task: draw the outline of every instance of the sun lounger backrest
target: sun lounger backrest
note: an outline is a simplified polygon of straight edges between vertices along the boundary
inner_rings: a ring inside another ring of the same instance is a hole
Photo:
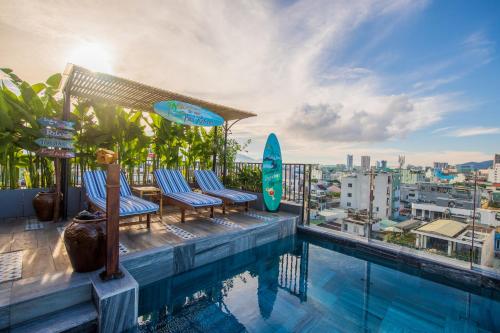
[[[92,197],[101,198],[106,198],[106,172],[102,170],[94,170],[92,171],[86,171],[83,177],[84,183],[88,196]],[[132,194],[130,187],[123,172],[120,172],[120,196],[128,196]]]
[[[192,191],[188,184],[182,175],[178,170],[162,169],[158,169],[154,171],[156,180],[161,189],[164,194],[177,193],[192,192]]]
[[[214,172],[210,170],[195,170],[194,172],[196,180],[202,191],[212,191],[223,190],[224,186],[220,181]]]
[[[120,196],[128,196],[132,195],[132,192],[130,187],[125,176],[124,172],[120,172]]]
[[[86,191],[88,196],[98,198],[105,198],[106,194],[105,189],[105,176],[101,170],[97,170],[93,171],[85,171],[83,176],[83,180]]]

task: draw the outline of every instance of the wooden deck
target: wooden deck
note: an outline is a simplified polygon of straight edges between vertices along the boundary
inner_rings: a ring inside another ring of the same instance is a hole
[[[0,222],[0,253],[23,250],[22,279],[44,276],[60,272],[71,273],[72,269],[64,244],[63,239],[57,227],[65,227],[69,222],[56,223],[44,222],[44,228],[39,230],[24,231],[27,219],[7,219]],[[151,229],[147,229],[145,224],[129,226],[120,228],[120,241],[129,251],[125,256],[135,252],[166,245],[176,245],[187,241],[164,228],[166,224],[174,225],[201,238],[210,235],[225,233],[233,228],[215,223],[208,218],[208,212],[193,213],[186,216],[186,223],[180,223],[180,214],[175,211],[166,211],[162,219],[157,215],[152,217]],[[216,217],[220,218],[224,217],[234,223],[244,228],[257,224],[263,224],[262,220],[245,215],[241,211],[233,210],[224,215],[216,211]],[[0,283],[0,289],[5,285],[13,282]],[[258,213],[265,215],[264,211]]]

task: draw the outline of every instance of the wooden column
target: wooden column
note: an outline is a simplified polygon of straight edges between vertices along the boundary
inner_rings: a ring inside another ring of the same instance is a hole
[[[216,167],[217,161],[217,136],[218,128],[216,125],[214,128],[214,132],[213,145],[214,145],[212,161],[212,170],[215,174],[217,171]]]
[[[61,197],[61,170],[60,159],[55,157],[54,162],[55,169],[56,193],[56,197],[54,207],[53,221],[57,222],[59,221],[61,208],[60,209]]]
[[[60,161],[60,192],[62,195],[62,207],[61,211],[63,219],[67,219],[68,209],[68,194],[69,190],[70,166],[70,160],[65,158]],[[63,109],[62,116],[62,120],[68,121],[70,117],[71,105],[71,97],[69,88],[70,84],[69,82],[67,86],[63,91],[64,99]]]
[[[119,205],[120,183],[120,168],[118,164],[109,164],[107,167],[107,184],[106,209],[107,213],[106,232],[106,258],[105,271],[100,275],[103,280],[108,280],[122,278],[123,274],[119,269]]]

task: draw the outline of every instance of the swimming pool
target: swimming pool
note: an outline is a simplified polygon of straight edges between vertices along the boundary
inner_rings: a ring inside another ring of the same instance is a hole
[[[219,261],[141,288],[139,302],[139,331],[144,332],[303,332],[473,332],[500,332],[500,300],[481,295],[481,290],[460,289],[422,278],[412,273],[419,273],[408,267],[398,271],[388,262],[361,257],[341,247],[316,241],[308,238],[290,237]]]

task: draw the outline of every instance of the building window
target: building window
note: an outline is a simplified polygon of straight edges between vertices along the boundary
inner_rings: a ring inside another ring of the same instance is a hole
[[[348,183],[348,187],[351,188],[352,188],[352,183]]]
[[[359,231],[358,226],[354,226],[353,229],[354,233],[358,233],[358,229]]]
[[[347,197],[348,195],[348,197],[352,197],[352,193],[348,193]]]
[[[347,206],[350,207],[351,207],[351,203],[349,202],[347,202]]]
[[[376,210],[378,213],[379,211],[379,207],[377,205]]]
[[[343,225],[343,230],[346,231],[348,231],[348,225],[346,224]]]

